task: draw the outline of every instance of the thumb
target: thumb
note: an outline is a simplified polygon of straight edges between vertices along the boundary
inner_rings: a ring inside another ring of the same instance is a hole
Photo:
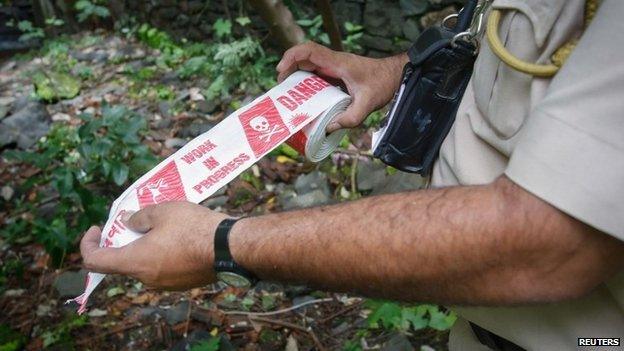
[[[339,129],[346,128],[352,128],[362,123],[362,122],[368,115],[372,110],[367,101],[361,97],[355,97],[353,101],[344,112],[335,117],[335,119],[327,125],[326,130],[327,133],[331,133]]]
[[[118,248],[104,248],[99,246],[101,231],[98,227],[92,226],[85,234],[82,239],[80,245],[80,249],[83,260],[83,265],[87,270],[100,273],[124,273],[125,264],[122,249]]]
[[[132,211],[128,211],[122,215],[122,222],[128,226],[133,231],[141,233],[145,233],[152,229],[154,225],[154,212],[157,206],[150,206],[137,212]]]

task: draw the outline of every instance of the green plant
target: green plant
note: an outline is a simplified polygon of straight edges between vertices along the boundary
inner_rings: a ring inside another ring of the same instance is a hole
[[[352,22],[345,22],[344,25],[346,31],[346,35],[342,42],[345,50],[351,52],[362,52],[362,46],[358,43],[363,35],[363,26],[351,23]]]
[[[12,258],[10,259],[0,259],[0,294],[5,290],[5,286],[10,276],[22,276],[24,268],[24,264],[17,258]]]
[[[4,324],[0,324],[0,351],[17,351],[23,349],[26,339],[23,335],[13,330],[8,326]]]
[[[273,56],[267,56],[258,41],[248,36],[242,39],[223,44],[216,44],[214,58],[214,64],[210,66],[210,74],[214,80],[207,89],[205,94],[208,99],[228,96],[234,88],[239,88],[253,94],[270,87],[275,84],[274,76],[272,67],[277,58]]]
[[[38,201],[53,199],[57,202],[49,216],[38,216],[26,225],[21,220],[14,220],[8,229],[3,230],[3,236],[9,237],[16,226],[27,226],[25,232],[32,232],[36,240],[42,244],[51,255],[57,265],[61,263],[66,252],[73,249],[77,237],[94,223],[99,223],[106,218],[108,205],[114,193],[131,178],[135,178],[141,175],[155,164],[156,159],[145,145],[141,144],[141,136],[146,130],[145,119],[123,106],[115,106],[103,105],[101,117],[85,114],[81,115],[82,124],[78,127],[61,124],[54,124],[46,138],[39,143],[36,151],[18,151],[4,152],[8,158],[31,164],[42,171],[23,185],[24,191],[35,191]]]
[[[404,306],[397,303],[388,301],[368,300],[365,305],[373,311],[368,317],[368,327],[374,329],[382,327],[391,330],[396,330],[405,332],[411,330],[419,330],[428,327],[438,330],[448,330],[454,323],[456,319],[455,314],[449,311],[443,310],[438,306],[431,305]]]
[[[16,26],[19,31],[23,33],[18,39],[18,40],[23,42],[37,39],[41,39],[45,37],[45,34],[43,28],[37,27],[33,25],[33,23],[27,20],[20,21],[16,24],[13,20],[7,21],[7,26],[12,27]]]
[[[223,20],[225,19],[218,18],[213,25],[213,29],[215,33],[215,35],[219,38],[223,38],[230,35],[232,30],[232,22],[227,19]]]
[[[92,0],[94,1],[86,0],[79,0],[74,4],[74,8],[78,11],[77,18],[79,22],[83,22],[91,18],[106,18],[110,16],[110,11],[104,6],[106,2],[105,0]]]
[[[194,345],[190,348],[190,351],[218,351],[220,347],[220,338],[218,337],[211,337],[211,338],[207,340],[203,340],[198,343]]]
[[[46,348],[50,346],[55,345],[62,347],[65,350],[72,350],[74,347],[71,335],[71,331],[72,331],[86,325],[89,318],[85,315],[80,316],[72,315],[70,317],[62,322],[54,328],[44,332],[40,335],[43,341],[43,347]]]
[[[323,23],[322,16],[318,15],[311,19],[301,19],[296,21],[300,26],[304,28],[306,32],[309,39],[326,45],[330,44],[329,36],[324,31],[322,27]]]

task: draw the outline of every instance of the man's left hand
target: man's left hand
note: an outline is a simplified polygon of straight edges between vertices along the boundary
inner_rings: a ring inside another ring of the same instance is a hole
[[[83,237],[80,245],[85,268],[94,272],[130,275],[149,286],[163,289],[180,290],[204,285],[215,281],[213,266],[213,238],[216,227],[227,216],[198,205],[186,202],[170,202],[148,207],[124,219],[125,224],[134,231],[144,233],[143,237],[121,248],[103,248],[99,246],[101,231],[98,227],[91,227]]]

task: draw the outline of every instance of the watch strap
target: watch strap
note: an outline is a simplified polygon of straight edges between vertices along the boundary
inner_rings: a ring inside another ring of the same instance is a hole
[[[244,268],[235,262],[231,253],[229,243],[229,235],[233,226],[239,219],[228,218],[220,222],[215,232],[214,243],[214,268],[216,272],[232,272],[242,276],[248,279],[252,282],[258,281],[254,274]]]

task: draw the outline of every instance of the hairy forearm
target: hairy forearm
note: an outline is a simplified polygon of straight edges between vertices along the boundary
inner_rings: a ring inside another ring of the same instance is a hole
[[[231,235],[232,251],[236,260],[263,279],[302,283],[337,291],[353,291],[368,295],[404,300],[460,304],[506,304],[561,298],[554,289],[568,287],[557,280],[570,274],[583,274],[583,268],[569,262],[571,257],[576,255],[587,229],[566,216],[554,216],[551,207],[546,204],[525,206],[517,203],[516,189],[508,179],[499,184],[420,191],[373,197],[342,204],[244,219],[235,226]],[[571,236],[569,242],[559,243],[555,234],[562,231]],[[589,264],[598,257],[584,257]],[[536,291],[536,284],[543,286]],[[554,274],[552,267],[558,267]]]

